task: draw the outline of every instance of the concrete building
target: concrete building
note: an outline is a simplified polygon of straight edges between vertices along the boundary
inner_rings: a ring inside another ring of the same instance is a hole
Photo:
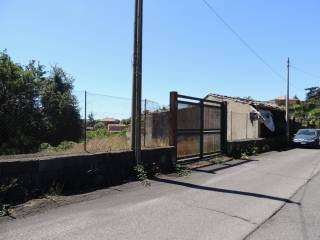
[[[216,101],[226,102],[227,106],[227,142],[251,140],[264,138],[268,138],[281,136],[285,136],[285,128],[286,124],[285,119],[285,112],[283,108],[273,103],[235,97],[225,96],[211,93],[207,95],[205,99]],[[269,120],[265,118],[270,118]]]

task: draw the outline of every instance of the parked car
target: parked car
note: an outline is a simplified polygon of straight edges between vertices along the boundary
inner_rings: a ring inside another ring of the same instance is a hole
[[[320,130],[318,129],[300,129],[294,136],[293,140],[293,144],[296,146],[307,146],[316,147],[320,147]]]

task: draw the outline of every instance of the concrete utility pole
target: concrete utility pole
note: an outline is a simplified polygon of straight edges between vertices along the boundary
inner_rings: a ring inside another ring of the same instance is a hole
[[[290,138],[290,126],[289,109],[289,81],[290,73],[289,75],[290,67],[290,60],[288,57],[287,64],[287,86],[286,103],[286,128],[287,140],[289,144]]]
[[[131,146],[134,151],[137,164],[141,162],[141,103],[142,81],[142,37],[143,15],[143,0],[135,0],[135,9],[134,32],[134,41],[133,64],[133,78],[132,101],[132,105],[131,128]]]

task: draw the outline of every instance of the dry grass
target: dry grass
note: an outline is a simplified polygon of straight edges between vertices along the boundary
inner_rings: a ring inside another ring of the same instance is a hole
[[[100,138],[89,140],[87,143],[87,152],[92,152],[92,153],[96,152],[107,151],[113,151],[126,150],[130,149],[129,140],[126,136],[122,136],[114,135],[115,136],[111,136],[104,138]],[[84,143],[79,143],[77,144],[76,144],[71,148],[66,151],[68,153],[76,153],[83,152],[84,150]]]
[[[15,155],[1,156],[0,160],[13,159],[26,158],[43,157],[47,156],[70,155],[82,153],[87,153],[85,152],[91,153],[106,152],[117,151],[130,150],[130,140],[128,136],[124,135],[118,135],[116,134],[114,135],[97,138],[91,139],[87,141],[87,152],[84,151],[84,142],[74,143],[69,149],[63,150],[56,150],[51,148],[35,153],[31,154]],[[169,145],[167,139],[152,139],[152,141],[147,141],[145,147],[143,145],[143,138],[141,146],[144,148],[148,148],[164,147]]]

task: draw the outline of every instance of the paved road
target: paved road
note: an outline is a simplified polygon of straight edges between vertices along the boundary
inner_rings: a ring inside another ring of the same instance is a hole
[[[280,211],[264,224],[247,239],[267,240],[271,239],[276,240],[290,239],[291,240],[319,240],[320,238],[320,173],[314,177],[314,178],[295,194],[292,200],[301,203],[301,205],[290,204],[286,204]]]
[[[206,168],[193,172],[189,178],[180,178],[166,177],[152,183],[151,188],[137,187],[128,189],[122,192],[94,200],[66,206],[48,211],[42,214],[1,224],[0,229],[0,240],[44,239],[48,240],[55,239],[83,239],[87,240],[112,239],[137,239],[141,240],[148,239],[211,239],[243,239],[256,229],[286,203],[293,206],[299,206],[299,201],[289,199],[315,174],[320,170],[320,157],[319,150],[311,150],[296,149],[288,151],[267,153],[253,159],[253,161],[230,168],[226,165],[217,170]]]

